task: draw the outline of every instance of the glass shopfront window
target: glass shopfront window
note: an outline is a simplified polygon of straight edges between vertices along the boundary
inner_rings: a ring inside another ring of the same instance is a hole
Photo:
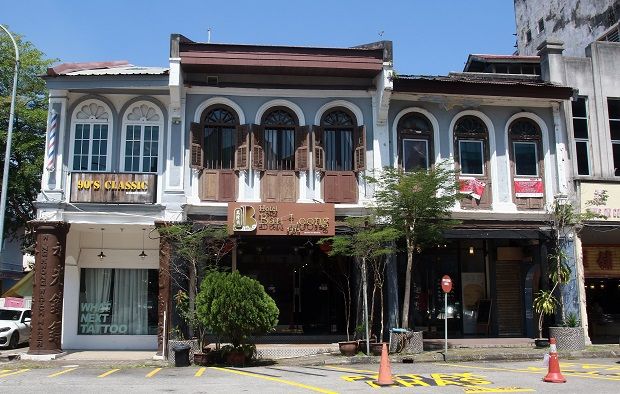
[[[123,269],[101,268],[81,268],[79,305],[78,335],[156,335],[158,320],[157,302],[158,288],[158,272],[154,269]]]

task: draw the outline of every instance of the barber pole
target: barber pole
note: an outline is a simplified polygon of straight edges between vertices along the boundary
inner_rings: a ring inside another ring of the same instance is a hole
[[[52,112],[52,114],[48,130],[47,159],[46,168],[49,172],[53,172],[55,170],[56,154],[56,140],[58,125],[58,115],[56,112]]]

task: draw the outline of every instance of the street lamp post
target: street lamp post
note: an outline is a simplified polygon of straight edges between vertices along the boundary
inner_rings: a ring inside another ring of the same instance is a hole
[[[8,188],[9,172],[12,137],[12,133],[14,118],[16,96],[16,92],[18,77],[19,66],[20,62],[19,57],[19,52],[17,44],[14,38],[7,28],[0,24],[0,28],[5,31],[10,38],[14,46],[15,52],[15,67],[9,120],[7,134],[6,147],[4,159],[4,163],[2,183],[2,189],[0,201],[0,255],[3,249],[4,233],[4,226],[6,206]]]

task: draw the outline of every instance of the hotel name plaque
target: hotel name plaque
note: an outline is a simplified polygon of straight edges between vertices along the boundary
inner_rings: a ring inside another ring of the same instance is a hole
[[[334,204],[290,203],[228,203],[228,234],[247,234],[271,236],[276,235],[303,236],[333,236],[335,232],[335,211]]]

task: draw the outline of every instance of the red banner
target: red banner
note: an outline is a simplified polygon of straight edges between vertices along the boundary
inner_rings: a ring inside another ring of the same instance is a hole
[[[531,197],[536,198],[543,198],[543,184],[542,179],[538,178],[521,178],[514,180],[514,186],[515,196],[518,197],[527,198]]]
[[[484,192],[486,184],[483,182],[475,178],[459,178],[460,188],[460,193],[467,194],[478,200],[480,200]]]

